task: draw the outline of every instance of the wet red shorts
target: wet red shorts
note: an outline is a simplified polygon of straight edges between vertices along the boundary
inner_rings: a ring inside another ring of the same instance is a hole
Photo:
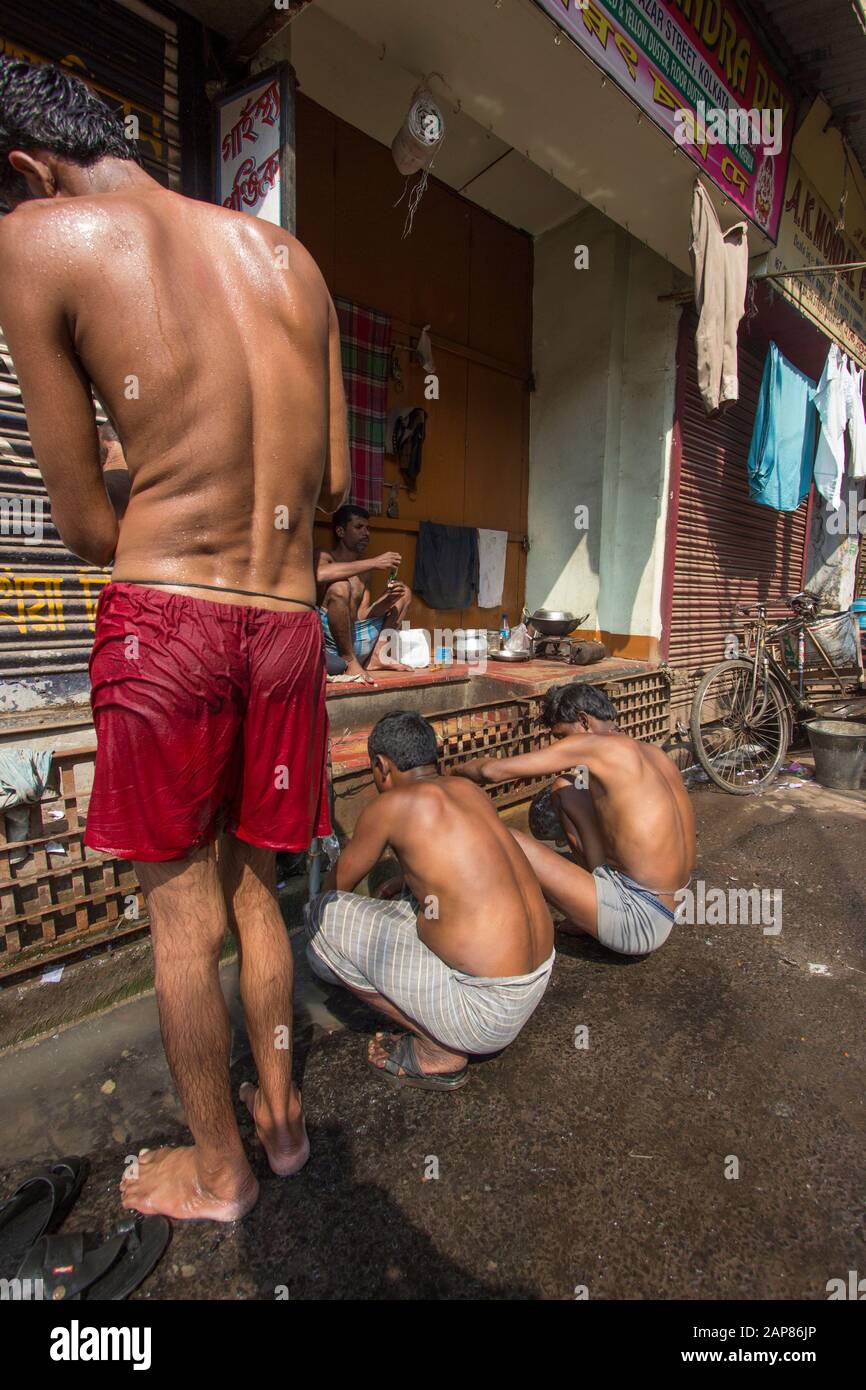
[[[90,670],[98,753],[85,837],[90,847],[132,860],[158,861],[182,858],[226,829],[253,846],[302,851],[315,836],[328,834],[326,677],[321,623],[317,612],[279,611],[219,603],[135,584],[109,583],[100,595]]]

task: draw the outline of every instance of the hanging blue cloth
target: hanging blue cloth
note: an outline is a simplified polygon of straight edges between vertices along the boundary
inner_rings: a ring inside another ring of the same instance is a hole
[[[775,343],[771,341],[766,357],[748,460],[749,494],[754,501],[785,512],[795,511],[809,493],[815,452],[817,414],[814,402],[815,383],[783,356]]]

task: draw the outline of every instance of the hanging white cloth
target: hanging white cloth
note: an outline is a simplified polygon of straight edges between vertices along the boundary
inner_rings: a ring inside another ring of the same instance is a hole
[[[853,479],[866,478],[866,420],[863,397],[864,370],[850,363],[847,418],[850,443],[850,473]]]
[[[814,468],[814,475],[816,487],[831,509],[838,509],[840,502],[845,457],[844,436],[848,421],[850,378],[846,359],[835,343],[830,348],[814,398],[821,420],[821,424]]]
[[[478,607],[483,608],[498,607],[502,601],[504,585],[508,535],[505,531],[491,530],[478,528],[479,566],[479,578]]]
[[[689,248],[694,273],[695,303],[699,316],[695,339],[698,388],[707,414],[728,406],[738,400],[738,325],[743,315],[748,274],[747,223],[740,221],[723,233],[715,209],[700,181],[696,179],[694,187]]]

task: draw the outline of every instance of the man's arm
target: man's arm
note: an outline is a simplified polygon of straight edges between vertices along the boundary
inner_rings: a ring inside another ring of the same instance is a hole
[[[119,531],[117,517],[107,494],[100,464],[100,451],[90,385],[74,347],[63,294],[53,265],[41,262],[37,271],[32,263],[32,251],[25,239],[33,223],[23,207],[0,221],[0,316],[18,376],[35,455],[49,495],[53,520],[67,549],[87,562],[100,567],[108,565],[114,557]],[[19,226],[14,225],[22,210],[26,213]]]
[[[316,569],[316,579],[318,584],[328,584],[342,579],[355,577],[371,570],[388,570],[399,567],[401,556],[396,552],[386,552],[381,556],[346,562],[335,561],[328,553],[320,550],[317,554]]]
[[[513,779],[525,780],[544,775],[567,771],[577,766],[590,766],[590,761],[598,757],[600,740],[596,735],[577,735],[556,741],[531,753],[508,758],[493,758],[477,759],[454,766],[449,770],[450,775],[464,777],[481,785],[495,784]]]
[[[390,817],[388,813],[387,797],[377,796],[376,801],[367,806],[358,821],[352,839],[343,850],[336,864],[326,877],[324,885],[326,891],[336,888],[345,891],[352,891],[382,856],[389,841]]]
[[[339,321],[332,301],[329,296],[329,395],[330,417],[328,450],[318,504],[320,509],[330,513],[335,512],[347,497],[351,482],[351,465],[348,440],[348,422],[346,398],[342,370]]]

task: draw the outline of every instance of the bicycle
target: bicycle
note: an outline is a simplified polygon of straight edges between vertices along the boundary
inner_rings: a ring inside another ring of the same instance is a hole
[[[844,694],[845,680],[809,623],[818,617],[819,598],[805,590],[784,600],[795,616],[768,625],[766,605],[737,606],[735,613],[757,617],[746,627],[745,654],[727,658],[704,675],[693,698],[690,726],[692,742],[701,766],[713,782],[731,794],[749,795],[774,777],[789,747],[796,726],[816,717],[818,710],[805,696],[805,642],[807,634]],[[798,685],[794,684],[776,653],[787,639],[797,653]]]

